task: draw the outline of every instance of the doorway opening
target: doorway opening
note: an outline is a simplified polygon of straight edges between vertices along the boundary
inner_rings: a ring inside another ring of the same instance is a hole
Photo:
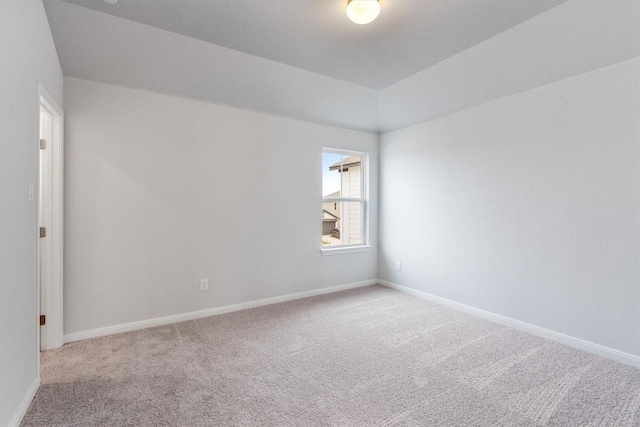
[[[38,308],[40,316],[40,330],[38,347],[41,351],[60,347],[64,344],[63,331],[63,296],[62,292],[63,280],[63,114],[61,109],[43,87],[39,86],[38,122],[39,126],[38,155],[38,190],[37,194],[38,250],[37,272],[38,282]]]

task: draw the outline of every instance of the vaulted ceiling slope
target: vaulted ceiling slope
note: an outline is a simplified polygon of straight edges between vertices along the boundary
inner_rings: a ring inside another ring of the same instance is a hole
[[[569,0],[556,6],[460,52],[460,37],[475,41],[515,20],[510,4],[516,4],[533,14],[528,5],[549,5],[555,2],[524,0],[493,1],[485,0],[381,0],[387,17],[394,24],[372,24],[362,27],[345,21],[343,1],[339,0],[294,2],[287,0],[256,2],[249,0],[222,1],[214,0],[119,0],[109,14],[97,10],[111,7],[101,0],[44,0],[63,71],[67,76],[186,97],[367,132],[387,132],[639,56],[640,52],[640,0]],[[190,28],[194,9],[203,14],[216,12],[211,20],[227,30],[212,30],[208,37],[221,31],[217,44],[176,33]],[[434,13],[453,26],[431,34],[428,46],[413,46],[414,40],[426,36],[418,24],[440,26],[424,13],[428,4]],[[410,76],[380,90],[345,81],[344,76],[375,80],[385,73],[387,82],[411,72]],[[149,16],[165,16],[161,22],[173,22],[171,31],[132,21],[143,5],[149,6]],[[311,52],[318,70],[312,71],[275,60],[280,55],[291,62]],[[269,53],[272,59],[225,47],[220,43],[239,43]],[[475,11],[480,3],[494,12],[494,19],[469,20],[469,11]],[[306,21],[312,34],[323,33],[327,38],[316,48],[304,29],[295,26],[293,21]],[[451,35],[458,41],[455,48],[447,38],[452,28],[464,35]],[[308,16],[300,4],[306,4],[317,16]],[[393,38],[396,44],[387,45],[380,33]],[[172,21],[163,7],[169,8],[176,17]],[[330,13],[323,9],[328,3],[336,10]],[[292,11],[284,11],[284,3],[293,7]],[[318,21],[328,28],[314,28]],[[245,10],[249,17],[243,20],[241,10]],[[264,25],[273,27],[271,36],[266,29]],[[402,18],[391,18],[403,10]],[[117,11],[131,19],[115,16]],[[377,75],[377,68],[388,70]]]
[[[379,97],[379,129],[382,133],[438,117],[575,76],[640,56],[640,0],[571,0],[450,58],[382,90]]]
[[[73,77],[202,100],[368,132],[377,132],[377,91],[220,46],[56,0],[45,0],[45,6],[58,53],[65,76]]]
[[[71,3],[229,48],[377,90],[384,88],[479,43],[567,0],[380,0],[383,12],[373,23],[363,26],[356,25],[347,19],[345,12],[346,0],[270,0],[266,1],[246,0],[120,0],[112,6],[101,0],[64,0]]]

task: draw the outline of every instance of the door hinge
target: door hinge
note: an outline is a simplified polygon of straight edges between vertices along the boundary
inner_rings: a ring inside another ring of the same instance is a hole
[[[41,315],[39,316],[40,326],[42,326],[46,324],[46,315]]]
[[[39,237],[42,238],[46,237],[46,228],[44,227],[40,227],[39,230]]]
[[[40,149],[42,150],[46,149],[46,140],[44,139],[40,139],[39,143],[40,145]]]

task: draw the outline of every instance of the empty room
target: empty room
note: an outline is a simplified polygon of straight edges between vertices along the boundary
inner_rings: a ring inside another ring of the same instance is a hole
[[[593,426],[640,427],[640,0],[0,0],[0,426]]]

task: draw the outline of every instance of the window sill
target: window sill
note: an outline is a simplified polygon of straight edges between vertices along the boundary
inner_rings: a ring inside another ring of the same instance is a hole
[[[360,246],[350,246],[346,247],[328,248],[321,248],[320,250],[323,256],[343,254],[347,253],[366,252],[370,250],[372,246],[370,245],[362,245]]]

